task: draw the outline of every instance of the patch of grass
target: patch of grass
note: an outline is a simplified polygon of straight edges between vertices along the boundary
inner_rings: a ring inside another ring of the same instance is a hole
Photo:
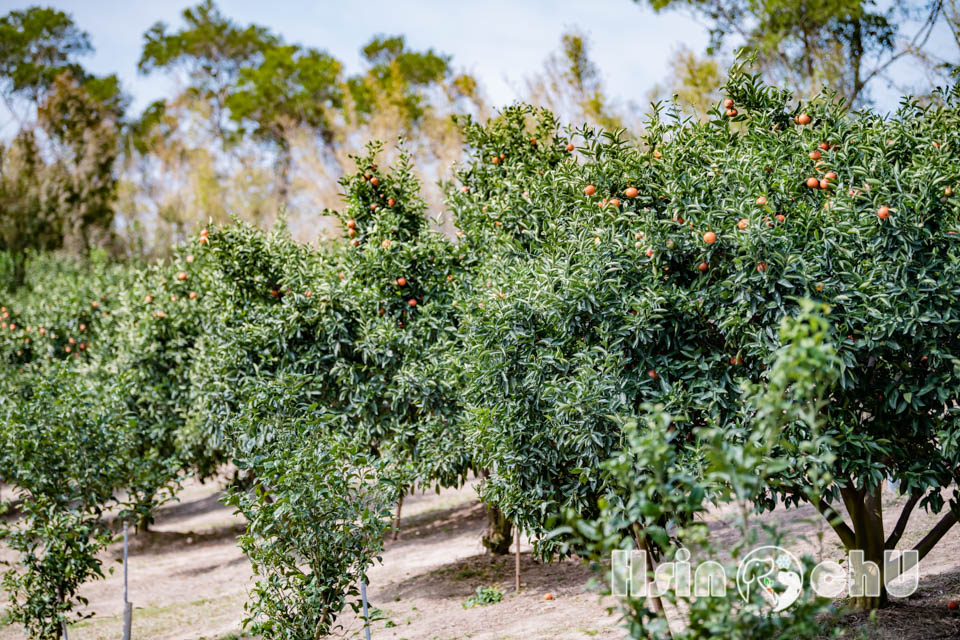
[[[476,595],[470,597],[462,603],[463,609],[468,609],[474,606],[486,606],[500,602],[503,598],[503,593],[497,586],[481,586],[476,588]]]

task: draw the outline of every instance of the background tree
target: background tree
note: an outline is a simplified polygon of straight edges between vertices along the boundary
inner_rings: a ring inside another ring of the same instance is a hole
[[[210,106],[209,122],[224,138],[228,134],[226,127],[229,114],[226,103],[231,92],[239,80],[244,65],[255,66],[263,61],[266,50],[280,43],[278,38],[259,25],[238,26],[221,13],[212,0],[204,0],[201,4],[183,11],[184,28],[171,32],[163,22],[155,23],[144,35],[144,45],[138,67],[142,73],[149,74],[159,70],[181,71],[185,73],[188,82],[186,91]]]
[[[546,61],[542,72],[526,79],[526,99],[529,103],[545,107],[567,122],[584,122],[610,130],[622,128],[630,115],[619,112],[611,103],[604,89],[600,70],[589,57],[589,41],[586,35],[575,30],[562,34],[560,51],[549,56]]]
[[[674,53],[669,62],[668,81],[664,84],[659,84],[651,89],[649,97],[652,102],[668,100],[684,111],[701,119],[706,119],[709,111],[713,109],[720,96],[720,90],[726,80],[720,62],[713,56],[699,56],[688,48],[683,47]]]
[[[32,7],[25,10],[15,10],[0,18],[0,79],[3,87],[1,93],[10,112],[16,116],[17,110],[12,102],[16,98],[25,98],[36,108],[41,98],[57,77],[66,72],[78,80],[85,78],[85,72],[76,61],[77,57],[91,53],[92,48],[88,34],[75,25],[71,17],[66,13],[50,8]]]
[[[926,47],[931,33],[944,16],[944,2],[937,0],[897,3],[888,8],[879,7],[874,0],[832,0],[828,2],[769,0],[758,2],[743,0],[648,0],[655,10],[687,8],[707,21],[711,32],[707,54],[716,53],[725,44],[745,46],[757,54],[757,66],[771,83],[791,89],[803,97],[810,97],[829,85],[851,107],[858,107],[870,102],[869,87],[877,79],[885,77],[892,64],[901,59],[930,60],[937,64],[948,61],[942,57],[948,52],[935,52]],[[913,33],[904,33],[906,20],[916,20],[920,24]]]

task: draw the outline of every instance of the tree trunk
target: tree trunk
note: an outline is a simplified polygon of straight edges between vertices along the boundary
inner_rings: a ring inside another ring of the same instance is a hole
[[[507,519],[503,512],[496,507],[486,503],[484,505],[488,520],[487,527],[482,538],[482,544],[490,553],[500,555],[508,554],[513,541],[512,534],[513,527],[511,522]]]
[[[881,496],[882,482],[875,487],[859,490],[847,488],[841,490],[843,497],[852,520],[855,537],[855,545],[851,551],[862,551],[864,570],[862,574],[851,576],[858,585],[851,585],[851,589],[860,586],[862,593],[855,595],[856,591],[851,592],[850,605],[853,609],[862,611],[883,608],[888,604],[888,595],[884,581],[884,551],[886,543],[883,525]],[[864,578],[864,574],[877,577],[879,581],[879,594],[868,595],[864,586],[872,581]]]

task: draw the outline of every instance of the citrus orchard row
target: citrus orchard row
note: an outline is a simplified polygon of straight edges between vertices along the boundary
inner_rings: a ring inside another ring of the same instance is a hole
[[[240,543],[259,577],[249,605],[251,631],[267,638],[311,638],[329,632],[379,550],[393,507],[412,486],[451,487],[475,472],[492,521],[484,544],[503,553],[516,525],[531,536],[542,556],[588,551],[588,543],[555,530],[558,514],[572,514],[618,544],[641,544],[667,551],[670,540],[643,533],[690,515],[723,493],[688,490],[686,503],[636,480],[664,460],[703,485],[716,446],[754,448],[759,421],[765,443],[746,495],[760,509],[811,502],[827,518],[842,544],[874,561],[899,544],[911,511],[919,505],[942,516],[916,547],[925,556],[957,520],[960,440],[956,426],[960,359],[960,199],[952,197],[960,176],[960,92],[954,87],[925,106],[906,99],[897,115],[845,114],[829,95],[802,105],[735,67],[725,88],[727,99],[704,124],[687,121],[658,106],[642,135],[563,128],[552,114],[519,104],[485,123],[460,119],[465,154],[445,188],[457,231],[452,240],[431,229],[408,156],[380,168],[382,149],[373,144],[344,180],[343,241],[316,247],[294,244],[282,228],[267,233],[242,225],[205,229],[161,265],[83,265],[41,256],[30,265],[27,285],[6,300],[0,344],[5,449],[0,480],[18,489],[27,526],[10,539],[25,556],[53,530],[67,543],[7,573],[13,616],[39,637],[56,637],[83,580],[97,575],[107,506],[144,527],[186,472],[209,476],[227,459],[239,470],[228,499],[249,521]],[[909,500],[893,536],[885,537],[878,492],[888,477]],[[814,299],[831,328],[815,330],[817,351],[798,351],[791,341],[811,338],[790,319],[807,316]],[[632,635],[656,637],[650,610],[629,608]],[[72,451],[68,466],[32,445],[53,435]],[[65,558],[85,568],[58,584],[55,569]],[[883,596],[856,600],[861,608],[884,606]],[[634,460],[634,478],[610,460]],[[814,387],[822,403],[806,411]]]

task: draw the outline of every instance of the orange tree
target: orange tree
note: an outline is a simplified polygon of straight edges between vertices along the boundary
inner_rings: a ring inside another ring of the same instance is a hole
[[[269,234],[241,225],[200,236],[212,285],[207,291],[211,304],[199,349],[204,355],[194,361],[191,376],[195,391],[189,419],[193,432],[204,434],[231,455],[244,480],[231,487],[228,500],[248,521],[239,543],[252,564],[257,580],[247,605],[249,630],[267,638],[319,637],[330,632],[344,606],[356,604],[357,586],[376,555],[389,519],[389,504],[396,496],[389,464],[374,454],[358,428],[379,408],[375,398],[366,399],[368,373],[355,342],[360,328],[354,302],[343,294],[335,257],[293,242],[281,228]]]
[[[409,159],[402,155],[393,170],[381,170],[374,161],[380,147],[373,145],[366,156],[357,159],[358,172],[343,179],[348,208],[340,215],[346,235],[344,244],[318,250],[294,243],[281,228],[267,234],[241,225],[204,234],[198,249],[209,269],[211,303],[191,375],[195,388],[189,423],[228,448],[251,487],[235,486],[229,499],[250,522],[241,543],[259,577],[249,609],[251,629],[270,637],[288,637],[281,634],[329,631],[382,544],[380,527],[387,521],[384,499],[395,499],[414,483],[435,486],[458,484],[466,475],[471,460],[460,436],[456,381],[445,368],[445,352],[452,350],[458,337],[453,294],[463,270],[456,248],[428,227]],[[304,548],[316,550],[304,562]]]
[[[10,598],[4,621],[19,623],[31,637],[44,639],[59,638],[78,603],[87,604],[76,592],[86,580],[103,576],[102,562],[98,555],[112,538],[103,516],[104,509],[120,504],[115,495],[125,484],[130,436],[117,394],[108,395],[64,364],[57,364],[39,374],[32,372],[13,376],[7,371],[0,373],[0,415],[4,426],[0,432],[2,480],[11,484],[17,502],[15,518],[0,520],[0,540],[19,556],[16,562],[3,562],[7,567],[0,582]]]
[[[833,326],[846,339],[837,347],[842,369],[824,410],[834,480],[813,500],[799,443],[808,439],[801,424],[783,430],[780,445],[794,456],[790,469],[756,498],[760,507],[814,501],[848,549],[861,549],[872,562],[896,545],[915,506],[944,511],[943,491],[957,481],[956,391],[958,387],[958,199],[953,195],[960,175],[958,89],[941,92],[929,107],[907,99],[892,118],[864,112],[848,117],[828,95],[802,105],[735,67],[726,88],[728,102],[703,125],[655,112],[638,147],[618,135],[580,131],[579,161],[544,162],[565,140],[556,129],[535,133],[528,121],[508,114],[484,128],[467,127],[472,157],[458,174],[462,189],[451,188],[451,203],[464,232],[498,248],[476,281],[490,280],[467,300],[463,334],[472,441],[480,464],[493,471],[484,494],[533,532],[542,532],[546,513],[569,507],[588,513],[611,487],[599,464],[621,444],[620,424],[650,402],[687,417],[677,441],[694,444],[697,427],[719,427],[736,440],[753,417],[739,390],[743,381],[761,384],[780,344],[776,327],[807,296],[831,305]],[[892,535],[885,539],[879,489],[889,476],[908,499]],[[922,558],[957,520],[956,489],[939,523],[916,546]],[[883,605],[883,597],[855,602],[862,607]]]

